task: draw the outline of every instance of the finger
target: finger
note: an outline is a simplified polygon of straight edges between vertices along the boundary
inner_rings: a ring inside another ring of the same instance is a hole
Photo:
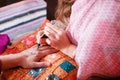
[[[56,32],[58,32],[64,29],[61,28],[56,26],[51,24],[52,23],[46,23],[46,27],[47,26],[51,29]]]
[[[49,49],[47,49],[42,51],[38,54],[35,56],[38,57],[39,59],[49,54],[51,54],[56,52],[59,51],[53,48]]]
[[[57,33],[56,30],[52,29],[53,28],[50,28],[54,26],[49,27],[51,26],[46,26],[44,30],[49,31],[51,33],[55,33],[53,34]]]
[[[65,31],[63,29],[57,28],[55,30],[55,26],[46,26],[44,33],[47,35],[50,40],[54,40],[59,38]]]
[[[42,36],[44,32],[43,30],[39,31],[38,31],[37,35],[38,35]]]
[[[50,39],[46,39],[46,43],[49,45],[51,45],[51,43]]]
[[[37,42],[38,43],[40,43],[40,40],[41,36],[45,33],[43,31],[39,31],[36,36]]]
[[[56,40],[58,39],[48,39],[50,38],[46,39],[46,43],[55,49],[58,49],[53,45],[56,45]]]
[[[36,55],[40,52],[36,50],[36,51],[31,52],[31,55]]]
[[[53,30],[48,27],[46,27],[44,31],[44,34],[48,36],[48,38],[53,39],[54,39],[57,34],[57,32]]]
[[[51,49],[54,48],[48,45],[46,46],[41,46],[39,47],[39,51],[49,49]]]
[[[47,32],[48,30],[50,34],[51,33],[56,34],[57,32],[57,30],[52,28],[56,27],[52,25],[46,25],[45,29]],[[48,24],[50,24],[49,22]]]
[[[32,68],[35,67],[37,68],[42,67],[47,67],[51,65],[49,62],[33,62],[30,67]]]
[[[41,55],[41,56],[45,54],[49,54],[54,52],[58,50],[56,49],[52,48],[48,48],[50,49],[43,50],[39,52],[40,53],[36,55]]]

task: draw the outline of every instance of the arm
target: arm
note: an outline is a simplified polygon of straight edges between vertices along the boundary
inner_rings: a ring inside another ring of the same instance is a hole
[[[2,70],[15,67],[18,66],[20,66],[20,62],[25,56],[17,54],[10,54],[8,55],[0,56],[0,59],[2,63]]]
[[[61,50],[61,51],[72,58],[76,57],[75,56],[76,46],[72,44],[69,44],[71,45],[67,47]]]
[[[49,46],[44,46],[39,48],[39,50],[35,50],[37,49],[37,46],[34,46],[30,48],[17,54],[2,55],[1,54],[0,59],[2,63],[2,70],[3,70],[16,67],[19,66],[23,67],[24,68],[29,68],[38,67],[45,66],[45,67],[50,65],[50,63],[46,62],[40,62],[40,59],[46,55],[47,55],[51,53],[55,52],[57,51]]]

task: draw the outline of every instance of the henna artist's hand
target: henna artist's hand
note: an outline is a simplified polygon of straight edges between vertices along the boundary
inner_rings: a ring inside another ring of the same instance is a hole
[[[52,47],[56,49],[61,51],[66,54],[72,58],[74,58],[75,54],[76,46],[70,43],[70,42],[67,36],[66,31],[61,28],[60,28],[49,23],[47,23],[44,30],[45,35],[49,36],[48,37],[46,40],[47,44],[51,45]]]
[[[47,23],[45,28],[44,31],[44,32],[48,37],[46,41],[47,43],[53,47],[58,50],[60,50],[64,48],[69,47],[71,43],[70,42],[66,34],[66,31],[49,23]]]

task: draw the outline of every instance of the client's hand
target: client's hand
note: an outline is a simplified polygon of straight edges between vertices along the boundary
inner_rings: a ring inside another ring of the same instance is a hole
[[[24,55],[24,58],[23,56],[20,63],[20,67],[21,66],[25,68],[29,68],[38,67],[42,67],[40,66],[44,67],[43,66],[45,67],[50,65],[50,63],[46,62],[39,62],[41,58],[47,55],[58,51],[59,50],[56,50],[53,48],[49,46],[40,46],[38,50],[36,45],[35,47],[34,45],[34,47],[28,49],[22,52],[22,55]]]

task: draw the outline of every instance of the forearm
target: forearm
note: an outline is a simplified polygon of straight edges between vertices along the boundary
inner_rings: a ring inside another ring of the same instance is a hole
[[[18,54],[8,54],[10,55],[0,56],[0,59],[2,63],[2,70],[3,70],[15,67],[20,66],[20,60],[24,57],[22,55]]]
[[[70,44],[70,46],[63,49],[61,49],[61,51],[72,58],[76,57],[75,56],[76,46],[72,44]]]

